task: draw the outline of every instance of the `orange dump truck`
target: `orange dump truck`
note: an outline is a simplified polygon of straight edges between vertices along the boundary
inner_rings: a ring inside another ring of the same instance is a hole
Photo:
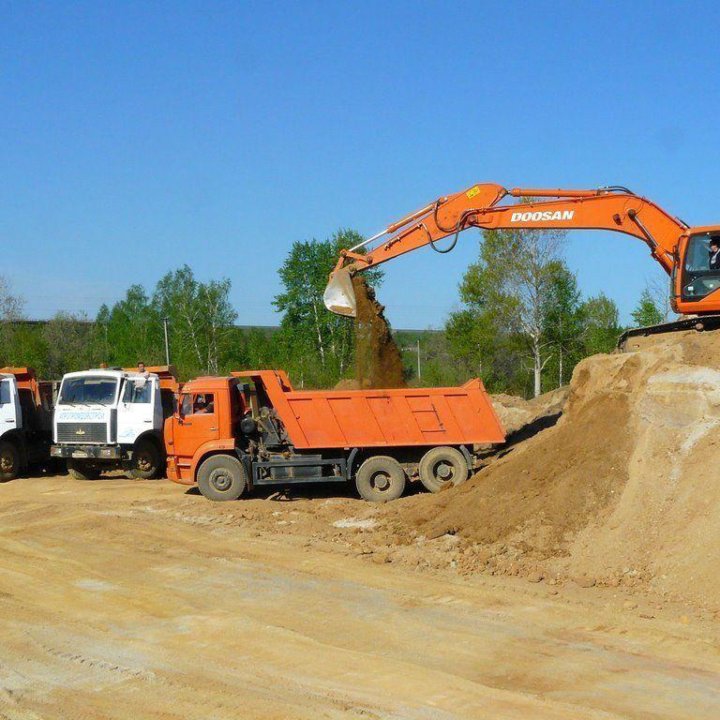
[[[197,483],[203,495],[214,500],[235,500],[254,486],[353,480],[361,497],[371,501],[386,501],[401,497],[407,480],[419,479],[430,492],[465,481],[474,464],[474,446],[504,442],[504,432],[481,381],[472,380],[460,387],[340,391],[295,391],[285,372],[276,370],[234,372],[230,377],[200,377],[184,385],[175,414],[165,422],[168,478],[187,486]]]

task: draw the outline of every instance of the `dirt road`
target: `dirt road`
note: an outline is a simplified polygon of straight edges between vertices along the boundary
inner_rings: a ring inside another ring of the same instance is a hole
[[[508,577],[473,576],[400,566],[369,547],[375,510],[351,498],[318,498],[283,503],[260,499],[216,505],[171,483],[117,479],[85,483],[60,477],[20,480],[0,486],[0,718],[20,718],[388,718],[407,719],[494,718],[720,718],[720,622],[676,605],[658,608],[611,588],[555,587]]]

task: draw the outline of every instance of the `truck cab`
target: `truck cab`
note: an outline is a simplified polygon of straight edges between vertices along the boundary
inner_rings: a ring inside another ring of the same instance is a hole
[[[14,479],[32,463],[48,461],[51,436],[53,404],[55,384],[51,382],[38,380],[32,368],[8,368],[0,368],[0,480]]]
[[[142,373],[120,369],[96,369],[65,374],[61,383],[54,415],[52,457],[66,459],[69,472],[78,479],[96,479],[102,471],[121,468],[130,471],[135,478],[152,478],[158,476],[164,468],[165,456],[162,436],[164,420],[172,411],[178,383],[173,368],[157,367]]]
[[[202,377],[190,381],[183,386],[173,416],[166,421],[165,434],[168,478],[184,484],[194,484],[198,462],[210,453],[228,452],[237,457],[237,450],[242,444],[239,425],[246,413],[246,407],[239,382],[235,378],[223,377]]]

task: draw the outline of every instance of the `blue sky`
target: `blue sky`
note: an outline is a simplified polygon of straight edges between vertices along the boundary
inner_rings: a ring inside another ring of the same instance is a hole
[[[294,239],[325,238],[341,225],[368,234],[436,197],[485,180],[511,186],[578,187],[623,183],[695,225],[720,222],[717,198],[720,169],[720,12],[716,3],[603,2],[502,3],[394,2],[37,2],[0,0],[0,271],[25,298],[30,316],[45,319],[60,309],[95,313],[100,303],[118,300],[133,281],[151,287],[164,272],[187,262],[203,280],[227,275],[233,282],[233,298],[242,324],[276,323],[271,301],[279,288],[276,271]],[[451,255],[439,256],[427,248],[388,264],[381,298],[395,327],[437,327],[455,305],[462,272],[477,254],[479,234],[469,230]],[[646,281],[664,277],[641,242],[612,233],[575,233],[568,239],[567,258],[587,296],[602,290],[617,301],[626,320]]]

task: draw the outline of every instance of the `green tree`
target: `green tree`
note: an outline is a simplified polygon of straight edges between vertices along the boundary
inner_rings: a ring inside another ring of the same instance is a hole
[[[479,304],[468,302],[468,307],[450,314],[445,327],[446,342],[458,374],[457,382],[463,382],[472,377],[481,377],[490,391],[506,390],[520,393],[524,392],[524,381],[522,367],[522,351],[516,335],[503,325],[502,316]]]
[[[649,288],[645,288],[642,293],[635,309],[631,314],[635,325],[639,327],[644,327],[659,324],[664,321],[664,314],[655,301]]]
[[[157,307],[153,304],[142,286],[135,284],[128,289],[124,299],[114,304],[111,309],[104,305],[100,309],[96,321],[103,359],[109,364],[127,367],[134,366],[137,362],[142,361],[149,365],[164,363],[164,341],[162,320]]]
[[[3,321],[13,321],[21,319],[24,315],[24,300],[19,296],[12,293],[10,283],[4,276],[0,276],[0,319]]]
[[[98,345],[98,339],[95,324],[83,314],[75,314],[64,312],[59,312],[43,327],[43,339],[46,350],[43,375],[50,378],[60,378],[65,373],[99,366],[101,350]]]
[[[551,352],[547,367],[546,382],[550,378],[557,378],[557,386],[563,386],[570,376],[574,367],[582,358],[584,349],[582,341],[583,317],[580,295],[576,278],[563,261],[556,261],[555,265],[549,268],[550,281],[547,296],[544,302],[544,325],[543,332]],[[555,382],[548,382],[548,388],[555,386]]]
[[[529,358],[532,377],[532,392],[536,396],[542,392],[543,371],[553,355],[552,339],[547,333],[550,327],[548,313],[553,298],[559,291],[561,274],[569,272],[560,259],[564,233],[559,231],[515,230],[493,230],[484,232],[478,261],[468,268],[460,287],[460,296],[469,314],[452,314],[447,327],[448,339],[457,351],[471,352],[475,359],[484,365],[483,379],[495,381],[503,378],[506,383],[504,389],[517,388],[523,368],[519,356],[522,352]],[[459,336],[469,332],[465,340]],[[555,322],[556,331],[561,327]]]
[[[585,356],[601,353],[608,353],[614,349],[623,330],[619,322],[619,312],[616,303],[601,292],[599,295],[589,298],[583,302],[580,309],[583,327],[582,338]]]
[[[278,273],[284,290],[276,296],[273,303],[282,316],[279,336],[276,345],[278,355],[301,385],[319,386],[332,384],[345,375],[352,366],[354,351],[354,330],[352,321],[328,312],[323,303],[323,294],[331,271],[336,263],[340,250],[356,245],[364,239],[354,230],[342,229],[325,241],[295,241]],[[363,274],[370,286],[376,286],[381,280],[381,271],[371,271]]]
[[[15,364],[13,349],[16,345],[17,339],[17,325],[24,315],[24,301],[20,296],[13,294],[9,281],[0,275],[0,366]]]
[[[463,364],[454,359],[450,349],[447,334],[444,330],[429,329],[415,332],[401,331],[396,332],[396,339],[403,352],[403,358],[406,368],[406,374],[411,385],[422,386],[450,386],[463,383],[471,376],[480,376],[478,371],[473,372],[471,368],[465,368]],[[420,364],[420,374],[418,377],[418,353]]]
[[[203,282],[196,279],[191,268],[186,265],[167,274],[157,283],[152,299],[153,311],[160,327],[160,318],[169,318],[171,356],[182,376],[188,376],[200,373],[218,374],[221,360],[231,339],[237,314],[229,300],[231,281],[226,279]]]
[[[282,368],[278,362],[276,342],[277,333],[274,328],[252,327],[247,328],[233,327],[230,331],[225,343],[220,365],[223,372],[234,370],[270,368]]]

